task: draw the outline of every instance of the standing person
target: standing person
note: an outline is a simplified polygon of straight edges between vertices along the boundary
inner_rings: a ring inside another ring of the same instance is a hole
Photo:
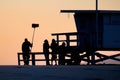
[[[32,45],[28,40],[26,37],[25,40],[22,45],[22,51],[23,55],[24,65],[29,65],[29,61],[30,55],[29,54],[31,50],[32,46]]]
[[[56,61],[57,57],[57,50],[58,46],[55,40],[56,39],[52,39],[51,48],[52,52],[51,65],[53,65],[53,59],[55,61],[55,65],[57,65],[57,59]]]
[[[59,56],[59,65],[65,65],[65,59],[66,51],[65,42],[63,42],[62,45],[59,46],[59,52],[58,50]]]
[[[44,39],[43,47],[43,51],[46,61],[46,65],[50,65],[49,60],[49,43],[47,39],[45,41]]]

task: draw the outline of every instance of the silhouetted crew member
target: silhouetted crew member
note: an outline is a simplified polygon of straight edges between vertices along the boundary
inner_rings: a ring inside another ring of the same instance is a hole
[[[57,65],[57,59],[56,61],[57,57],[57,50],[58,46],[55,40],[56,39],[52,39],[51,48],[52,52],[51,65],[53,65],[53,59],[55,61],[55,65]]]
[[[32,45],[28,40],[26,37],[25,40],[22,45],[22,49],[23,55],[24,65],[29,65],[29,61],[30,55],[29,54],[31,50],[30,47],[31,49]]]
[[[62,45],[59,46],[59,65],[65,65],[65,59],[66,51],[65,42],[63,42]]]
[[[46,61],[46,65],[50,65],[49,60],[49,44],[48,40],[44,40],[43,47],[43,51]]]

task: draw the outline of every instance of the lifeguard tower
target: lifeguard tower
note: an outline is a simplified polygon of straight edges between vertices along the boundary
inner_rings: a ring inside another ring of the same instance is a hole
[[[52,36],[56,36],[56,40],[58,44],[61,42],[65,41],[67,46],[66,45],[67,53],[69,55],[65,55],[70,57],[70,64],[79,64],[81,61],[82,60],[92,64],[92,65],[96,64],[96,63],[107,59],[111,59],[115,60],[120,61],[120,59],[119,59],[115,57],[120,56],[120,53],[113,55],[109,56],[102,54],[95,52],[99,50],[104,50],[120,50],[120,35],[119,37],[120,31],[120,11],[110,10],[98,10],[98,0],[96,0],[96,10],[61,10],[61,13],[74,13],[74,18],[76,25],[77,32],[67,33],[56,33],[52,34]],[[66,38],[65,40],[61,40],[60,37],[61,36],[65,36]],[[71,43],[76,43],[76,45],[71,45]],[[73,36],[77,38],[72,39],[71,37]],[[97,58],[95,56],[99,57],[99,59],[95,59]],[[84,58],[87,57],[87,59]],[[85,51],[85,55],[84,53]],[[90,57],[91,55],[91,59]]]
[[[56,40],[59,45],[61,41],[62,42],[66,42],[67,48],[67,53],[71,54],[69,56],[71,60],[71,64],[73,62],[75,62],[75,64],[79,64],[81,60],[86,61],[90,61],[91,64],[94,64],[100,61],[106,60],[107,59],[111,59],[115,60],[120,61],[120,59],[119,59],[115,57],[120,56],[120,53],[118,54],[113,55],[109,56],[103,55],[105,54],[96,53],[96,51],[100,50],[104,51],[102,50],[120,50],[120,11],[110,10],[76,10],[61,10],[61,13],[74,13],[74,19],[76,24],[77,32],[65,33],[53,33],[52,36],[56,36]],[[65,40],[61,40],[60,38],[61,36],[65,36],[66,37]],[[89,60],[84,58],[86,57],[90,57],[91,55],[91,59]],[[71,38],[71,36],[75,36],[77,38],[73,39]],[[75,43],[77,45],[71,45],[71,43]],[[95,56],[99,57],[99,59],[96,59]],[[89,54],[84,54],[84,52],[88,53]]]

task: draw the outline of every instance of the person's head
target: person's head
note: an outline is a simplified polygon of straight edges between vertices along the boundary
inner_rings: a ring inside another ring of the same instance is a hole
[[[25,42],[28,42],[28,40],[29,39],[25,38]]]
[[[52,39],[52,43],[55,43],[55,39]]]
[[[48,43],[48,40],[46,39],[45,38],[44,43]]]

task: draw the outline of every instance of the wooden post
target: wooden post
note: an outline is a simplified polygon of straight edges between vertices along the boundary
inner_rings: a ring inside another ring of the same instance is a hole
[[[20,65],[20,54],[18,52],[18,65]]]
[[[57,44],[59,45],[59,35],[56,36],[57,40]]]
[[[66,34],[66,38],[67,48],[68,46],[69,48],[70,44],[69,34]]]
[[[35,65],[35,54],[32,53],[32,65]]]
[[[95,51],[94,51],[90,54],[92,54],[91,59],[91,64],[94,65],[95,65]]]

